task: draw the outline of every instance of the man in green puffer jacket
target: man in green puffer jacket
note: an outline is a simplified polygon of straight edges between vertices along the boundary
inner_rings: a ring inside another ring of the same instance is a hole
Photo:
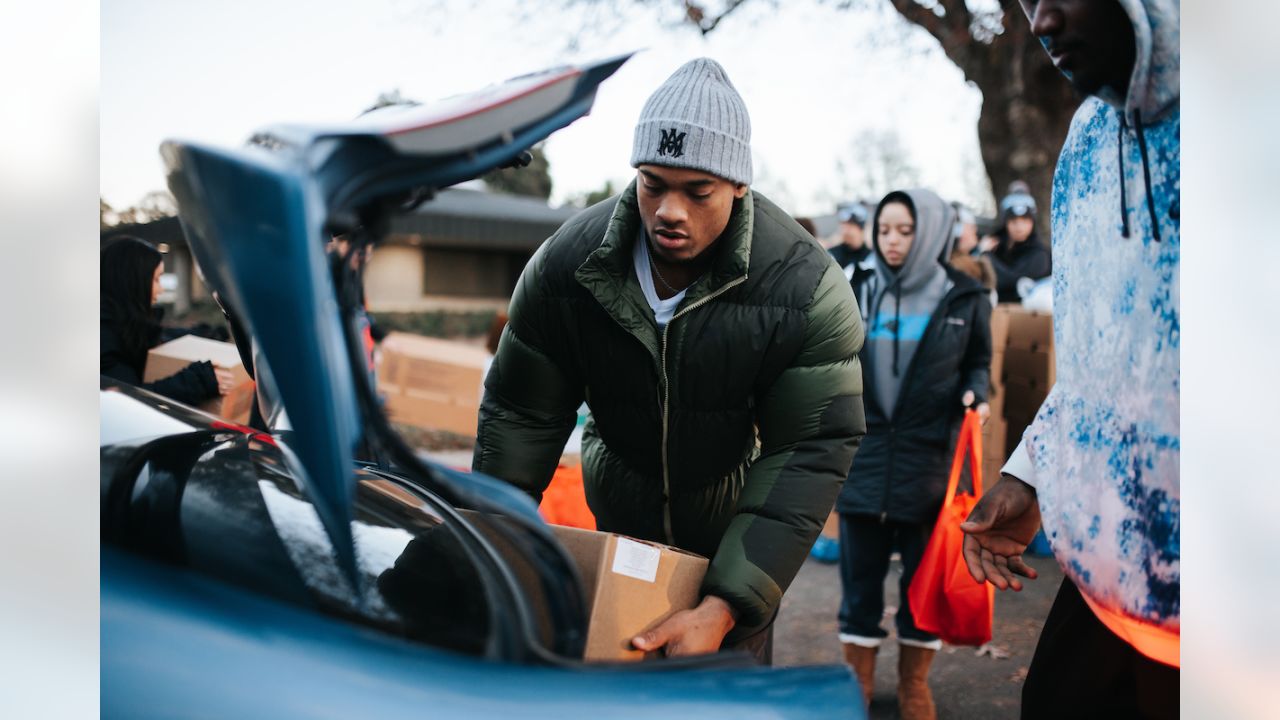
[[[679,613],[633,641],[635,647],[679,656],[739,647],[771,662],[771,627],[783,593],[793,579],[832,507],[865,429],[858,357],[864,334],[854,295],[841,270],[809,234],[769,200],[751,191],[750,124],[743,101],[719,65],[705,57],[684,65],[647,101],[635,131],[632,159],[638,178],[622,194],[587,209],[565,223],[534,255],[520,278],[481,404],[474,469],[513,483],[540,500],[584,399],[592,412],[582,439],[586,498],[600,529],[673,545],[711,558],[698,608]]]

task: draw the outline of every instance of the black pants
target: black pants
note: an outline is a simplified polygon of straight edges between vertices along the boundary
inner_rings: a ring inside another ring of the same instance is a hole
[[[842,598],[838,616],[840,633],[868,639],[883,639],[889,635],[881,626],[884,607],[884,582],[890,567],[890,556],[895,548],[900,552],[903,569],[899,582],[899,605],[895,618],[899,638],[928,644],[937,640],[935,636],[918,629],[915,625],[908,598],[908,589],[922,557],[933,527],[932,523],[885,522],[875,517],[840,513],[840,571],[842,586]]]
[[[1063,582],[1043,628],[1023,689],[1021,717],[1027,720],[1066,717],[1178,718],[1180,670],[1144,656],[1109,630],[1093,613],[1068,577]]]

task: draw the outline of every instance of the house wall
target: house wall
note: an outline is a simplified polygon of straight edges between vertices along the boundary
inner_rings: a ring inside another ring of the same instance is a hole
[[[508,297],[513,289],[508,253],[490,252],[445,248],[424,248],[422,254],[425,267],[425,292],[429,295],[444,295],[464,297]]]
[[[421,248],[391,245],[376,248],[364,272],[364,282],[367,302],[371,310],[381,306],[413,303],[420,300],[424,294],[424,265]]]

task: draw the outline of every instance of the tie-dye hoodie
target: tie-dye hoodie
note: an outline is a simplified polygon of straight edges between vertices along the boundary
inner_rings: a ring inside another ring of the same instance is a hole
[[[1057,559],[1101,619],[1141,651],[1175,665],[1180,629],[1180,481],[1179,476],[1180,220],[1179,4],[1174,0],[1119,0],[1136,29],[1136,60],[1127,97],[1101,95],[1086,99],[1075,115],[1055,173],[1052,202],[1054,328],[1057,351],[1057,381],[1004,471],[1036,487],[1045,531]],[[1146,633],[1167,649],[1163,658],[1140,635]]]

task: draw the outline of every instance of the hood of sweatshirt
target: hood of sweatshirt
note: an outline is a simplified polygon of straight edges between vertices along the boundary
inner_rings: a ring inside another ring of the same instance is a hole
[[[1131,237],[1129,209],[1135,202],[1140,209],[1145,203],[1153,230],[1153,240],[1161,241],[1154,196],[1152,192],[1150,162],[1144,128],[1160,122],[1179,109],[1180,91],[1180,6],[1178,0],[1117,0],[1131,22],[1135,40],[1135,59],[1127,91],[1123,97],[1114,89],[1105,87],[1096,94],[1099,99],[1116,110],[1120,117],[1117,160],[1120,177],[1125,177],[1125,140],[1138,144],[1145,198],[1129,198],[1124,182],[1121,185],[1120,209],[1123,238]]]
[[[877,273],[883,290],[896,287],[904,293],[913,292],[946,272],[939,260],[945,258],[955,217],[955,210],[934,192],[925,188],[890,192],[878,205],[872,220],[872,231],[877,259]],[[891,268],[881,252],[878,240],[878,221],[882,210],[888,203],[905,201],[912,213],[915,224],[915,236],[902,267]]]
[[[1138,118],[1150,122],[1158,120],[1166,112],[1177,105],[1180,97],[1180,8],[1178,0],[1117,0],[1131,21],[1135,35],[1135,59],[1127,94],[1123,97],[1109,87],[1098,93],[1100,98],[1120,111],[1131,122]]]
[[[931,190],[920,189],[890,192],[877,207],[871,224],[877,258],[876,273],[868,294],[866,353],[866,374],[871,382],[871,392],[887,417],[892,417],[903,380],[935,310],[952,285],[943,265],[949,250],[955,210]],[[915,224],[914,240],[901,267],[894,269],[889,266],[880,250],[878,239],[878,221],[882,209],[890,202],[904,202],[911,211]]]

